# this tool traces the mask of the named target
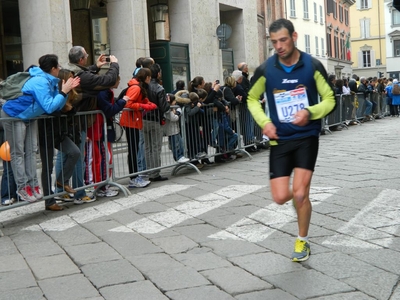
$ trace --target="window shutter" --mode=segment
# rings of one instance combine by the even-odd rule
[[[365,22],[365,32],[366,30],[365,34],[365,37],[368,38],[370,37],[370,19],[366,19]]]
[[[356,1],[357,10],[360,10],[361,8],[361,0],[357,0],[359,1]]]
[[[372,1],[371,0],[367,0],[368,5],[367,3],[368,7],[368,8],[372,8]]]
[[[365,19],[361,19],[360,22],[360,36],[361,38],[365,38],[365,24],[364,26],[365,22]]]
[[[376,50],[372,50],[370,51],[371,59],[371,67],[376,67],[375,51]]]
[[[363,66],[363,56],[361,51],[360,51],[356,54],[358,54],[358,68],[362,68]]]

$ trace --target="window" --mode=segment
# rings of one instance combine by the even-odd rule
[[[337,4],[336,0],[334,0],[333,3],[333,16],[336,20],[337,18]]]
[[[370,50],[365,50],[367,51],[362,51],[362,59],[363,67],[371,67],[371,54]]]
[[[400,40],[395,40],[393,41],[394,47],[394,57],[399,57],[400,55]]]
[[[310,35],[305,35],[305,52],[307,53],[311,53],[310,48]]]
[[[337,33],[338,32],[335,32],[334,41],[334,56],[335,58],[339,58],[339,39]]]
[[[362,0],[358,1],[360,2],[361,9],[368,9],[369,7],[369,0]]]
[[[296,17],[295,6],[295,0],[290,0],[290,17]]]
[[[332,57],[332,45],[331,40],[332,42],[331,34],[329,31],[327,34],[327,47],[326,52],[327,50],[327,55],[328,57]]]
[[[315,37],[315,45],[316,55],[319,56],[319,48],[318,43],[319,45],[318,37]]]
[[[360,20],[360,26],[361,38],[369,38],[370,36],[370,20],[365,18]]]
[[[346,8],[344,11],[345,26],[346,24],[348,27],[349,23],[349,12]]]
[[[323,9],[322,5],[319,6],[320,14],[320,24],[324,24],[323,17]]]
[[[392,10],[392,25],[400,25],[400,13],[397,9],[393,9],[395,10]]]
[[[303,18],[305,19],[309,19],[309,15],[308,4],[308,0],[303,0],[303,7],[304,13]]]
[[[318,20],[317,9],[317,5],[315,1],[314,3],[314,22],[316,22],[317,24]]]
[[[341,5],[339,5],[339,20],[342,24],[343,22],[343,6]]]
[[[321,38],[321,54],[324,58],[325,54],[325,47],[324,38]]]

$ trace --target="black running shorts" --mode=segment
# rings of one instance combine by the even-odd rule
[[[291,140],[279,141],[277,145],[270,147],[270,179],[281,177],[290,176],[294,168],[301,168],[314,171],[315,166],[318,153],[319,141],[318,137],[313,136],[301,139]]]

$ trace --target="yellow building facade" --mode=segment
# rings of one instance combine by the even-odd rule
[[[353,73],[358,75],[360,77],[379,77],[386,76],[386,68],[385,17],[385,0],[357,0],[355,5],[351,6],[350,10],[351,22],[350,30],[351,36],[351,51],[353,66]]]

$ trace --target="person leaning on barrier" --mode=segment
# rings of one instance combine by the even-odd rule
[[[364,117],[363,121],[368,121],[372,119],[373,119],[372,114],[372,109],[373,105],[371,101],[368,99],[370,94],[373,92],[369,90],[367,85],[368,83],[365,77],[361,77],[360,79],[360,83],[358,87],[358,91],[359,93],[363,93],[366,106],[364,113]]]
[[[157,105],[157,109],[144,115],[143,122],[143,131],[145,146],[145,157],[147,169],[149,170],[149,177],[150,181],[163,181],[169,179],[160,175],[160,171],[155,169],[161,167],[161,153],[163,132],[161,127],[163,122],[164,115],[170,108],[169,99],[166,94],[164,88],[160,85],[161,73],[161,68],[159,64],[154,64],[150,67],[151,73],[151,79],[147,91],[148,97],[150,101]]]
[[[134,79],[133,77],[128,83],[128,89],[125,94],[129,98],[126,103],[125,108],[130,110],[123,110],[120,120],[120,125],[124,127],[125,131],[128,148],[128,153],[127,157],[129,174],[131,174],[128,188],[143,188],[149,185],[151,182],[145,179],[144,176],[134,174],[140,171],[138,163],[140,151],[139,152],[140,142],[140,131],[143,130],[143,114],[146,112],[152,113],[157,107],[154,103],[150,102],[148,98],[148,93],[147,89],[151,79],[151,71],[147,68],[141,68]]]
[[[2,120],[5,131],[5,138],[9,142],[11,155],[12,159],[11,164],[18,189],[17,193],[20,200],[34,202],[44,197],[38,183],[36,169],[37,133],[37,121],[35,118],[45,113],[49,114],[62,109],[66,102],[68,92],[79,85],[80,78],[70,78],[66,81],[62,81],[61,91],[59,92],[58,84],[59,80],[57,77],[60,69],[57,56],[53,54],[48,54],[39,58],[39,67],[33,66],[28,69],[31,78],[27,80],[22,89],[23,95],[15,99],[7,101],[2,108],[1,117],[6,118],[13,117],[19,120]]]
[[[66,114],[73,113],[73,108],[70,103],[77,101],[78,95],[73,88],[68,94],[67,102],[61,110],[52,114],[52,118],[38,119],[40,157],[42,164],[42,168],[41,177],[44,196],[53,194],[52,189],[52,180],[54,149],[62,153],[64,160],[62,171],[58,173],[56,180],[57,186],[64,186],[69,193],[77,193],[69,185],[69,181],[72,176],[75,165],[80,156],[80,149],[71,138],[67,128],[70,119],[61,115]],[[64,208],[56,203],[56,199],[53,197],[45,200],[45,210],[60,211]],[[73,77],[73,72],[62,68],[59,72],[58,77],[60,79],[59,86],[60,92],[62,87],[61,82],[65,81]]]
[[[336,103],[333,91],[328,82],[328,77],[325,69],[320,61],[308,54],[297,49],[295,45],[298,36],[291,21],[284,19],[278,19],[272,23],[269,29],[271,41],[276,53],[255,70],[254,83],[248,94],[248,106],[255,120],[271,140],[270,155],[270,183],[273,200],[278,204],[282,205],[292,200],[297,213],[298,221],[298,234],[292,256],[292,260],[297,262],[307,260],[310,254],[310,245],[308,239],[308,233],[312,209],[309,197],[311,181],[318,153],[319,137],[322,125],[321,119],[334,110]],[[259,101],[260,97],[266,91],[269,116],[266,115]],[[283,112],[298,108],[292,115],[287,115]],[[298,97],[292,98],[289,91],[296,91]],[[292,185],[290,178],[294,170]],[[322,97],[319,103],[318,93]]]
[[[81,46],[73,46],[69,52],[69,61],[64,68],[71,70],[75,76],[80,78],[80,85],[76,90],[81,100],[74,105],[76,111],[92,111],[96,109],[97,105],[97,96],[100,91],[108,89],[115,85],[118,79],[119,71],[118,59],[114,56],[110,54],[110,62],[109,67],[105,74],[99,74],[100,68],[107,64],[105,55],[100,55],[95,64],[87,67],[88,55],[85,49]],[[80,140],[78,145],[81,150],[81,156],[76,164],[72,182],[74,188],[84,186],[83,176],[84,164],[84,159],[83,155],[86,138],[86,134],[87,126],[93,124],[94,117],[90,115],[88,116],[82,116],[76,120],[74,134],[80,136],[76,140]],[[74,194],[74,204],[80,204],[89,203],[95,201],[95,197],[88,196],[83,188]],[[57,157],[56,170],[60,172],[58,167],[62,164],[60,155],[58,153]],[[66,193],[64,200],[71,201],[68,196]],[[57,188],[58,193],[62,191],[59,186]]]

